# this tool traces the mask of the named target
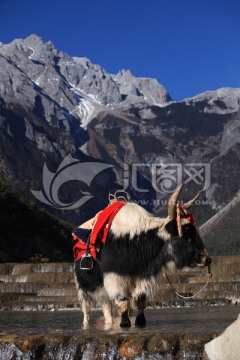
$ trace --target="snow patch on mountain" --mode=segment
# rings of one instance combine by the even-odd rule
[[[78,113],[80,118],[81,118],[81,127],[85,129],[87,129],[87,125],[89,124],[92,119],[94,112],[95,109],[92,103],[86,100],[81,100],[77,108]]]
[[[94,94],[86,94],[84,90],[78,88],[71,84],[71,89],[77,98],[79,102],[79,103],[74,109],[74,110],[70,112],[75,116],[77,115],[80,117],[81,121],[81,126],[83,129],[87,129],[88,124],[90,123],[92,119],[96,116],[101,109],[105,109],[105,108]]]

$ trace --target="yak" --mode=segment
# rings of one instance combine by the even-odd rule
[[[131,327],[130,314],[130,305],[134,304],[138,308],[134,326],[141,327],[146,325],[144,310],[147,300],[151,298],[160,280],[160,275],[167,269],[182,269],[186,267],[207,266],[208,255],[201,238],[195,225],[194,217],[186,212],[195,203],[198,196],[179,207],[178,200],[183,187],[182,183],[171,196],[168,202],[168,216],[164,218],[155,217],[138,204],[128,201],[122,205],[112,220],[105,242],[101,247],[92,268],[88,270],[81,268],[81,258],[75,259],[74,272],[79,301],[82,305],[83,319],[83,325],[88,327],[90,311],[93,303],[97,303],[101,305],[106,324],[113,324],[112,304],[116,304],[119,310],[121,318],[120,327]]]

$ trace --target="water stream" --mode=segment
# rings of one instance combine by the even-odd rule
[[[192,308],[146,309],[147,326],[141,330],[134,327],[134,317],[132,317],[132,327],[126,330],[119,327],[120,318],[116,317],[114,325],[110,328],[104,325],[102,313],[98,310],[93,311],[91,315],[89,329],[84,329],[81,324],[82,322],[82,314],[80,310],[50,311],[30,311],[26,312],[12,311],[5,311],[0,313],[0,330],[1,334],[7,333],[10,334],[52,334],[73,335],[84,332],[85,335],[101,332],[114,333],[137,333],[141,332],[141,334],[158,331],[163,333],[208,334],[220,333],[231,323],[235,320],[240,312],[239,306],[224,306],[220,307]]]
[[[99,310],[93,311],[89,328],[85,329],[81,326],[82,316],[80,310],[58,311],[30,311],[26,312],[4,311],[0,312],[0,360],[39,360],[43,359],[62,360],[125,360],[129,359],[144,360],[201,360],[205,343],[211,340],[213,336],[218,335],[237,318],[239,311],[239,306],[231,306],[196,308],[146,309],[147,325],[144,329],[135,328],[134,324],[130,329],[120,329],[119,324],[120,318],[115,318],[115,323],[112,328],[107,328],[104,324],[102,315]]]

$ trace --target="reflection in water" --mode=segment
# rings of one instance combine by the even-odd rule
[[[1,334],[50,334],[72,335],[83,334],[88,335],[94,333],[106,332],[109,334],[120,333],[124,334],[128,333],[139,333],[139,330],[143,334],[152,333],[156,331],[167,334],[172,333],[176,334],[180,333],[191,334],[209,334],[220,333],[236,319],[240,311],[239,306],[221,306],[223,307],[189,308],[157,309],[146,309],[147,326],[141,330],[135,328],[134,323],[134,317],[132,321],[133,326],[129,329],[121,329],[119,325],[120,321],[119,317],[114,318],[115,324],[110,327],[104,324],[103,318],[100,311],[93,311],[91,315],[89,328],[84,329],[82,325],[82,314],[80,310],[70,311],[34,311],[24,312],[2,311],[0,315],[0,329]]]

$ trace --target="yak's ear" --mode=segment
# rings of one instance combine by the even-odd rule
[[[195,197],[186,203],[182,205],[181,204],[181,208],[187,211],[193,204],[194,206],[194,204],[199,197],[200,195],[200,191]]]
[[[168,215],[170,219],[175,219],[177,214],[176,213],[176,208],[177,202],[184,185],[184,183],[182,183],[175,191],[171,196],[169,199],[168,204]]]
[[[178,235],[177,223],[175,219],[170,219],[172,220],[168,222],[165,226],[165,228],[168,234],[174,235]]]

